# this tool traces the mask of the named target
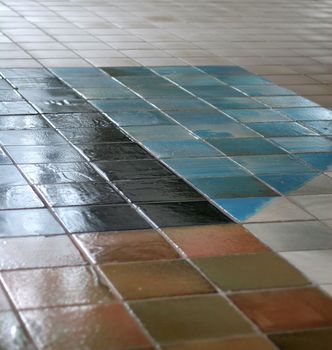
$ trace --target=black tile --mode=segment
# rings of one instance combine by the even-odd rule
[[[150,159],[152,158],[146,151],[136,144],[132,143],[115,143],[111,144],[97,144],[77,145],[81,150],[89,159],[93,161],[100,160],[125,160],[146,159]]]
[[[34,184],[42,184],[63,183],[86,182],[104,182],[105,180],[87,163],[79,162],[74,163],[59,163],[37,164],[24,164],[20,165],[20,169],[24,172],[25,176]]]
[[[42,113],[59,113],[84,112],[86,113],[91,112],[95,112],[95,108],[88,103],[83,100],[71,100],[57,101],[52,100],[48,101],[37,101],[33,103],[33,104],[38,111]],[[18,114],[19,112],[14,113]],[[1,111],[1,105],[0,108]]]
[[[14,165],[0,165],[0,186],[17,185],[23,185],[27,184],[27,182],[18,170]]]
[[[94,164],[107,176],[109,180],[125,180],[148,179],[159,178],[164,176],[168,176],[172,173],[158,161],[154,160],[133,160],[129,161],[105,161],[95,162]]]
[[[36,114],[36,110],[28,103],[24,101],[18,101],[16,102],[0,102],[0,115],[9,115],[28,114]]]
[[[62,234],[65,232],[59,223],[58,223],[47,209],[27,209],[23,210],[4,210],[0,211],[0,237],[19,236],[47,235],[52,234]]]
[[[145,229],[150,228],[149,224],[132,208],[127,205],[110,205],[108,206],[88,206],[78,207],[56,208],[56,212],[66,227],[71,233],[78,232],[97,232],[121,230]]]
[[[217,224],[232,222],[230,219],[211,204],[207,202],[179,202],[176,203],[141,204],[140,207],[151,220],[155,222],[158,226],[163,227],[189,226],[192,225]]]
[[[60,88],[54,89],[34,89],[28,88],[30,89],[20,89],[20,94],[22,94],[27,100],[32,101],[54,101],[73,100],[80,99],[80,96],[73,91],[72,89],[66,88],[58,89]]]
[[[153,179],[149,179],[129,181],[119,181],[114,183],[132,202],[163,202],[167,201],[171,202],[182,201],[194,201],[205,200],[198,192],[188,185],[182,180],[173,176],[167,177]]]
[[[117,204],[124,203],[124,200],[113,189],[108,183],[97,183],[87,182],[85,183],[57,184],[41,185],[38,187],[44,195],[47,201],[53,206],[71,206],[82,205],[105,204]]]
[[[20,90],[21,89],[31,88],[34,89],[41,89],[60,88],[64,88],[67,86],[59,80],[59,79],[51,77],[25,77],[23,78],[10,78],[9,80],[14,86]]]
[[[57,128],[73,128],[94,127],[108,127],[112,125],[112,122],[105,117],[105,116],[100,113],[67,113],[63,114],[46,114],[45,117]]]
[[[63,129],[59,129],[71,142],[75,144],[86,143],[101,143],[124,142],[131,142],[128,137],[123,134],[120,130],[114,127],[110,127],[106,128],[79,128]]]
[[[39,115],[13,115],[9,116],[0,116],[0,130],[11,130],[32,129],[36,129],[49,128],[49,125],[43,117]]]
[[[15,145],[50,145],[63,144],[67,141],[59,134],[55,130],[49,129],[42,129],[36,130],[10,130],[0,131],[0,143],[4,145],[14,146]]]
[[[34,192],[31,187],[26,185],[27,186],[0,186],[0,209],[10,209],[31,208],[39,208],[44,206],[42,202]]]
[[[9,153],[13,158],[15,162],[20,163],[41,163],[64,162],[75,162],[84,161],[84,159],[75,149],[68,145],[57,145],[53,146],[49,145],[50,146],[7,146],[6,148]]]

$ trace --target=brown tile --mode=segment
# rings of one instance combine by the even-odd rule
[[[226,291],[232,290],[233,291],[239,290],[260,289],[276,288],[296,286],[301,286],[309,284],[308,280],[297,270],[285,260],[274,253],[269,252],[264,253],[215,257],[210,257],[194,259],[194,263],[215,283],[221,288]]]
[[[11,308],[7,297],[4,291],[0,285],[0,311],[10,310],[10,308]]]
[[[234,224],[228,224],[226,225],[189,226],[188,227],[170,228],[163,229],[166,234],[190,257],[216,256],[240,254],[245,253],[263,252],[269,249],[240,225]]]
[[[266,339],[262,337],[255,336],[251,337],[245,337],[230,339],[217,339],[198,341],[176,344],[167,345],[161,348],[164,350],[225,350],[275,350],[275,347]]]
[[[109,303],[113,301],[114,297],[105,283],[91,267],[69,267],[62,268],[10,271],[2,273],[2,277],[17,308],[21,309],[28,308],[34,308],[52,306],[61,306],[77,304],[90,304]]]
[[[301,289],[267,292],[257,292],[240,294],[236,294],[230,297],[235,304],[265,332],[277,332],[307,329],[332,326],[332,300],[316,288],[307,288]]]
[[[119,304],[114,304],[110,305],[57,308],[22,311],[21,314],[28,330],[37,344],[38,348],[50,350],[77,349],[110,350],[114,349],[119,350],[149,347],[149,341],[134,319],[129,314],[123,305]]]
[[[24,268],[45,267],[59,266],[82,265],[85,263],[78,250],[67,236],[40,236],[36,237],[24,237],[18,238],[0,239],[0,270]]]
[[[94,263],[122,262],[162,259],[174,259],[178,257],[177,252],[156,232],[152,230],[139,230],[135,231],[129,231],[102,233],[75,235],[75,239]]]
[[[35,350],[35,348],[30,341],[24,331],[21,325],[17,319],[14,313],[10,311],[2,311],[0,314],[0,350]]]
[[[131,307],[153,337],[162,344],[169,343],[183,342],[198,339],[217,338],[239,334],[246,334],[254,332],[251,325],[231,306],[227,300],[220,296],[201,296],[195,297],[163,299],[130,303]]]
[[[306,350],[330,350],[332,347],[332,328],[324,329],[295,333],[279,334],[271,335],[270,338],[277,346],[281,350],[299,350],[297,349]]]
[[[192,294],[198,294],[211,293],[215,291],[213,287],[192,267],[186,261],[176,260],[171,261],[155,261],[135,263],[116,264],[108,265],[102,265],[101,268],[106,275],[125,299],[140,299],[157,297],[176,296]]]

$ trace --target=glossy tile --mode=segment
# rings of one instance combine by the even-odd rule
[[[224,97],[226,98],[218,99],[209,99],[209,102],[216,107],[223,110],[224,109],[263,109],[267,108],[264,104],[257,101],[253,99],[246,97]]]
[[[328,136],[332,136],[332,121],[310,121],[302,123],[305,125],[305,126],[314,130],[319,133],[319,134]]]
[[[87,113],[91,112],[95,112],[95,109],[88,103],[83,100],[78,99],[70,100],[65,99],[60,101],[53,100],[41,101],[34,101],[33,104],[36,109],[41,113],[52,113],[50,114],[59,113],[70,113],[81,112],[82,110]],[[21,113],[18,110],[15,114]],[[22,111],[21,114],[24,114]]]
[[[332,168],[332,152],[330,153],[314,153],[312,154],[308,153],[300,154],[296,154],[296,158],[297,157],[308,164],[314,168],[315,168],[322,171],[330,171]]]
[[[247,231],[241,225],[229,224],[226,225],[215,225],[193,226],[169,228],[163,228],[163,231],[190,257],[221,256],[250,253],[263,252],[269,249]]]
[[[9,303],[8,298],[3,289],[4,288],[0,288],[0,312],[2,311],[6,311],[11,309],[11,307]]]
[[[102,265],[101,269],[106,276],[125,299],[144,299],[160,297],[165,297],[211,293],[216,291],[209,282],[204,278],[189,264],[185,261],[181,260],[174,260],[172,261],[167,261],[141,262],[121,264]]]
[[[51,268],[3,272],[2,277],[12,299],[18,309],[34,308],[85,304],[104,304],[114,302],[114,297],[104,281],[97,274],[91,267],[66,267],[64,268]]]
[[[194,125],[189,127],[194,133],[201,137],[205,139],[209,142],[213,144],[214,140],[218,141],[219,139],[226,138],[240,138],[253,137],[257,137],[257,134],[245,126],[235,122],[231,121],[221,121],[223,122],[211,123],[206,123],[204,122],[200,124]]]
[[[0,270],[10,270],[62,266],[84,265],[85,263],[77,249],[67,236],[61,235],[63,236],[35,237],[26,237],[2,239],[0,241]]]
[[[54,101],[73,100],[81,98],[71,89],[67,88],[44,89],[31,89],[33,88],[26,89],[22,88],[19,90],[23,97],[29,101],[33,102],[40,101]]]
[[[33,208],[39,208],[44,206],[41,201],[35,193],[30,186],[0,186],[0,210],[7,209]]]
[[[102,183],[84,182],[86,183],[66,184],[49,184],[37,186],[49,204],[56,207],[61,206],[76,206],[81,205],[104,204],[119,204],[125,202],[123,198],[107,183]]]
[[[232,301],[251,319],[265,332],[276,332],[291,331],[320,328],[323,327],[330,327],[332,322],[331,316],[332,300],[317,289],[313,288],[306,288],[304,289],[295,289],[276,291],[268,291],[237,294],[231,296]]]
[[[196,297],[191,297],[155,300],[151,301],[134,302],[130,303],[132,309],[153,337],[162,344],[174,342],[179,342],[193,339],[202,340],[209,338],[232,336],[238,334],[249,334],[253,332],[251,325],[221,296],[200,296]]]
[[[104,116],[100,113],[96,113],[96,111],[89,113],[84,112],[84,113],[77,112],[75,113],[53,114],[45,114],[45,118],[53,125],[57,128],[61,128],[65,129],[70,128],[86,128],[107,127],[111,127],[112,123]]]
[[[298,136],[315,135],[315,132],[297,123],[289,122],[283,122],[263,123],[253,123],[247,124],[250,128],[259,133],[265,137],[289,137]]]
[[[57,208],[56,212],[60,219],[68,230],[70,233],[89,232],[120,230],[141,229],[150,228],[150,226],[135,210],[128,205],[102,205],[94,206],[69,207]]]
[[[0,165],[6,164],[10,164],[12,163],[11,161],[1,148],[0,149]]]
[[[332,248],[332,230],[327,227],[323,224],[317,221],[305,221],[303,222],[290,222],[250,224],[245,225],[246,228],[261,241],[275,251],[289,251],[304,250],[325,249]]]
[[[278,96],[276,97],[257,97],[256,99],[260,102],[265,104],[273,108],[286,108],[305,107],[316,107],[319,105],[314,102],[310,100],[300,96],[284,96],[280,97]]]
[[[0,129],[1,131],[10,130],[33,129],[41,129],[48,128],[50,127],[46,121],[42,116],[38,115],[12,115],[10,116],[1,116],[0,119]]]
[[[0,186],[24,185],[28,184],[27,183],[27,182],[18,170],[14,165],[0,165],[1,178],[0,179]]]
[[[28,103],[24,101],[17,101],[13,102],[0,102],[0,116],[3,115],[9,115],[28,114],[36,114],[36,110]]]
[[[98,350],[105,349],[105,345],[109,349],[120,349],[141,348],[148,347],[150,343],[146,336],[122,304],[113,304],[109,305],[89,306],[83,306],[29,310],[20,313],[29,332],[34,338],[37,344],[41,348],[46,348],[54,350],[58,350],[64,347],[75,348],[79,343],[81,347]],[[66,329],[65,334],[62,329]]]
[[[5,146],[26,145],[49,145],[64,144],[65,140],[56,132],[54,130],[46,129],[42,129],[40,130],[18,130],[0,131],[0,140],[1,144]]]
[[[228,217],[208,202],[202,201],[204,202],[185,202],[169,203],[147,204],[140,205],[140,207],[147,216],[160,227],[188,226],[193,225],[216,224],[223,223],[227,223],[231,221]]]
[[[331,120],[332,118],[332,112],[329,110],[325,108],[317,107],[312,107],[310,108],[288,108],[280,109],[280,112],[286,115],[292,119],[295,120],[299,121],[316,120]]]
[[[293,137],[273,138],[274,143],[275,142],[287,151],[291,153],[307,153],[332,152],[332,141],[327,138],[318,136],[307,136],[303,137]]]
[[[78,245],[82,248],[85,253],[93,262],[98,264],[107,263],[127,262],[166,259],[176,259],[178,256],[177,252],[156,232],[152,230],[134,230],[130,231],[112,232],[84,234],[75,235],[74,238]]]
[[[244,123],[267,122],[290,121],[290,119],[285,115],[278,111],[271,109],[224,109],[223,112],[235,119],[239,121]]]
[[[124,99],[102,100],[90,100],[93,106],[104,112],[108,113],[112,113],[122,111],[120,112],[139,111],[152,111],[156,108],[144,101],[140,99],[136,98],[137,99]]]

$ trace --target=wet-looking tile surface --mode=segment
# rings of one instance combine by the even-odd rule
[[[331,127],[332,112],[311,101],[237,66],[203,66],[181,67],[160,67],[0,69],[0,348],[11,349],[163,350],[192,349],[260,350],[327,349],[332,348],[332,258],[332,150]]]

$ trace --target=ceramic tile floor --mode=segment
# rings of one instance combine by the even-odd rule
[[[141,67],[5,68],[1,69],[0,140],[1,145],[0,234],[0,346],[5,349],[180,349],[330,349],[332,334],[331,263],[332,231],[330,222],[332,218],[332,141],[328,129],[332,114],[328,109],[236,66],[168,66],[164,67]]]
[[[174,0],[152,1],[112,0],[57,1],[1,0],[0,9],[0,349],[11,350],[111,350],[299,350],[330,350],[332,346],[332,127],[331,5],[329,1],[213,1]]]

